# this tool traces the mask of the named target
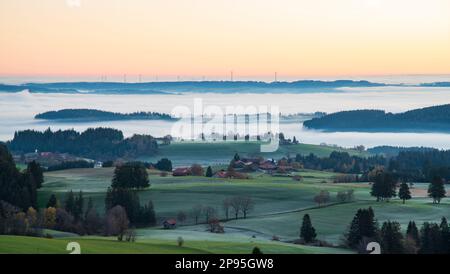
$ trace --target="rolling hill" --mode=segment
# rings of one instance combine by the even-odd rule
[[[450,131],[450,104],[437,106],[418,109],[396,114],[387,112],[380,110],[362,110],[344,111],[331,114],[305,121],[303,125],[307,128],[328,131],[338,131],[387,132],[446,132]]]

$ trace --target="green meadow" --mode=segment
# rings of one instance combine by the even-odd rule
[[[353,155],[367,156],[368,152],[360,152],[356,150],[338,148],[329,146],[324,146],[305,144],[301,144],[285,146],[280,146],[275,152],[269,153],[261,153],[261,142],[245,142],[241,141],[231,142],[179,142],[166,146],[160,146],[158,155],[150,157],[142,157],[141,160],[155,162],[161,158],[169,158],[177,166],[184,166],[196,163],[203,165],[214,165],[227,163],[231,160],[235,153],[251,157],[256,156],[262,156],[266,158],[273,158],[278,159],[289,155],[294,158],[297,153],[305,155],[312,153],[318,156],[327,156],[334,151],[346,151]]]
[[[112,238],[88,237],[64,238],[51,239],[16,236],[0,236],[0,253],[17,254],[68,254],[71,252],[66,250],[67,244],[71,242],[76,242],[80,244],[82,254],[250,254],[253,248],[257,246],[267,254],[318,254],[353,253],[344,249],[320,247],[303,246],[278,242],[253,242],[207,241],[199,240],[186,242],[182,247],[177,246],[176,241],[156,240],[144,240],[133,243],[123,242],[119,242]]]
[[[157,227],[137,229],[137,243],[121,243],[112,238],[96,237],[84,237],[52,231],[53,239],[0,236],[0,253],[68,253],[64,246],[70,241],[76,241],[81,244],[83,253],[250,253],[254,246],[260,247],[264,253],[348,253],[352,251],[341,248],[341,239],[354,215],[358,209],[372,207],[379,222],[387,220],[399,221],[405,230],[407,222],[414,220],[419,224],[425,221],[438,221],[444,216],[450,219],[450,202],[448,198],[444,199],[440,205],[433,205],[430,199],[425,196],[427,186],[423,184],[416,184],[414,198],[405,204],[395,198],[388,202],[377,202],[370,195],[370,187],[368,183],[334,184],[333,180],[337,173],[321,171],[302,170],[291,175],[302,175],[303,181],[294,181],[291,176],[273,176],[260,172],[249,173],[250,179],[237,180],[189,176],[185,177],[161,176],[159,172],[149,171],[151,187],[139,192],[141,203],[153,200],[158,222]],[[38,194],[38,203],[41,208],[45,207],[49,197],[54,192],[62,202],[68,190],[83,191],[86,198],[91,197],[99,212],[104,212],[104,197],[113,176],[114,168],[100,168],[98,169],[77,169],[49,172],[45,173],[45,184]],[[162,148],[161,156],[167,157],[175,162],[179,159],[190,159],[188,164],[206,162],[216,170],[221,169],[237,151],[241,156],[246,156],[256,149],[256,145],[245,146],[238,144],[192,144],[184,143],[171,145]],[[224,198],[245,194],[253,199],[255,206],[246,219],[226,220],[222,204]],[[193,217],[189,213],[193,207],[198,205],[214,207],[225,228],[225,234],[214,234],[207,231],[204,217],[200,217],[200,224],[195,225]],[[315,247],[292,244],[298,238],[302,218],[305,213],[310,215],[319,239],[327,242],[331,247]],[[333,148],[305,145],[283,147],[278,156],[313,153],[324,155],[333,151]],[[188,219],[174,230],[162,230],[161,223],[168,218],[176,218],[179,211],[188,212]],[[348,203],[337,203],[336,192],[354,189],[355,201]],[[312,199],[322,190],[327,190],[332,198],[327,205],[320,207]],[[177,247],[178,236],[185,240],[183,247]],[[221,157],[223,161],[213,162]],[[272,241],[276,237],[281,241]]]

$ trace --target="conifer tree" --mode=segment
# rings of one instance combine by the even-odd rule
[[[398,195],[399,197],[403,202],[404,205],[405,203],[406,200],[410,200],[412,198],[411,195],[409,187],[407,183],[403,182],[400,186]]]
[[[34,180],[36,187],[36,189],[40,189],[41,188],[44,181],[43,172],[43,171],[40,165],[35,161],[33,161],[29,163],[27,167],[27,171],[31,174]]]
[[[56,194],[52,194],[49,199],[47,203],[46,208],[52,207],[55,208],[57,207],[57,199],[55,195]]]
[[[391,173],[381,170],[376,173],[373,184],[372,185],[371,195],[377,198],[377,201],[389,200],[391,198],[396,196],[396,182],[392,174]]]
[[[238,153],[235,153],[234,158],[233,157],[234,161],[239,161],[240,159],[240,157]]]
[[[311,220],[309,214],[305,214],[303,218],[303,222],[300,231],[300,238],[304,240],[305,243],[309,243],[314,241],[316,237],[317,236],[314,228],[312,225]]]
[[[406,233],[406,237],[410,238],[414,240],[417,246],[420,244],[420,238],[419,231],[414,221],[410,221],[408,225]]]
[[[212,177],[213,175],[213,174],[211,166],[208,166],[207,170],[206,171],[206,177]]]
[[[383,223],[381,230],[381,237],[382,249],[383,253],[388,254],[399,254],[403,253],[403,243],[402,245],[403,236],[401,233],[401,228],[399,222],[394,222],[388,221]]]
[[[436,204],[436,203],[439,204],[442,198],[443,198],[446,196],[446,192],[443,179],[440,177],[435,176],[429,186],[428,191],[428,193],[429,197],[433,198],[433,203]]]
[[[358,246],[363,240],[368,239],[375,241],[378,239],[378,225],[373,211],[371,207],[367,209],[359,209],[353,219],[350,225],[348,232],[346,233],[346,237],[347,245],[352,248],[357,248]]]
[[[450,228],[448,224],[447,219],[444,217],[442,217],[440,227],[441,232],[442,236],[442,253],[446,254],[450,254]]]

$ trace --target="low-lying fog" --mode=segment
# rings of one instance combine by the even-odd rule
[[[138,111],[153,111],[171,113],[175,106],[186,106],[193,110],[194,98],[202,98],[204,107],[214,105],[218,106],[224,111],[227,106],[254,106],[258,108],[262,106],[277,106],[282,114],[305,113],[310,113],[318,111],[330,113],[343,110],[364,109],[381,109],[392,112],[401,112],[412,109],[450,103],[450,88],[392,87],[379,87],[375,88],[347,88],[331,93],[281,94],[225,94],[221,93],[169,95],[106,95],[84,94],[31,94],[25,91],[18,93],[0,93],[0,140],[5,141],[11,139],[16,130],[31,129],[43,130],[51,126],[52,130],[73,128],[77,130],[100,126],[117,128],[123,131],[126,136],[136,133],[158,136],[170,134],[173,123],[165,121],[117,121],[78,123],[63,123],[51,121],[39,121],[32,119],[36,114],[47,111],[69,108],[87,108],[126,113]],[[410,146],[426,146],[446,149],[450,149],[450,134],[432,133],[329,133],[307,130],[299,123],[282,123],[280,127],[282,132],[289,137],[296,136],[301,142],[315,144],[325,143],[348,147],[359,145],[370,147],[381,145]]]

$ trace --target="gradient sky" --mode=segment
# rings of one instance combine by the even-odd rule
[[[273,74],[276,70],[280,75],[293,77],[326,76],[407,74],[450,74],[450,0],[204,0],[0,0],[0,75],[60,75],[65,76],[106,74],[111,75],[158,75],[162,77],[171,75],[216,77],[229,74],[232,69],[236,75],[256,78]]]

